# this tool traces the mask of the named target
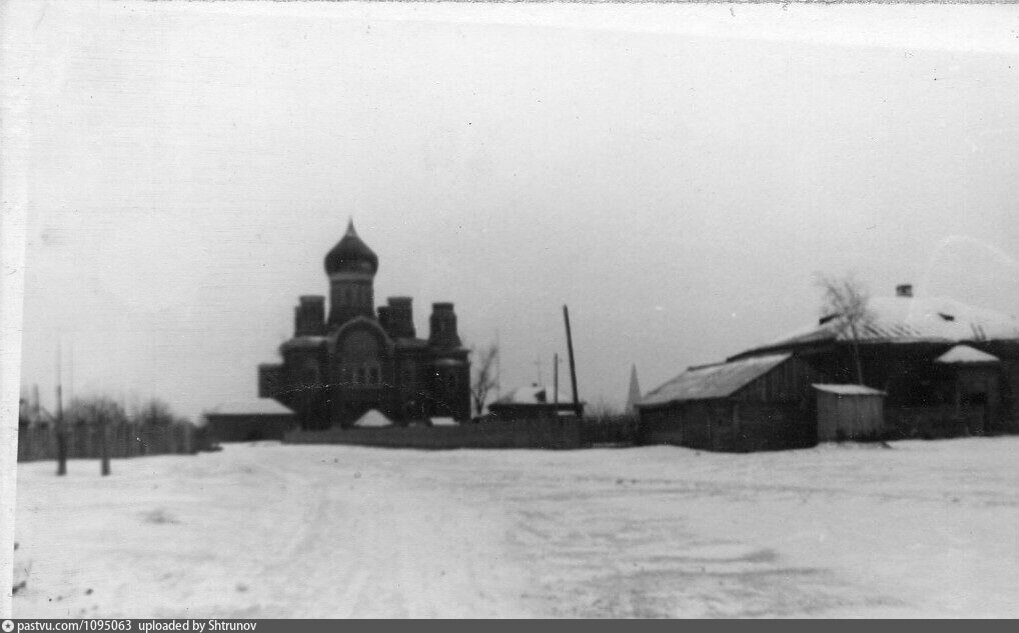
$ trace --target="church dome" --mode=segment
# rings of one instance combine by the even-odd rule
[[[376,255],[361,239],[357,234],[351,220],[344,236],[325,257],[325,272],[330,275],[337,272],[368,272],[374,275],[378,268],[378,259]]]

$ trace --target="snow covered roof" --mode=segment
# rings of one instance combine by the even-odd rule
[[[392,421],[376,409],[370,409],[352,424],[356,427],[384,427],[393,425]]]
[[[691,368],[652,391],[639,401],[638,406],[642,407],[684,401],[720,398],[729,396],[791,357],[790,353],[776,355],[760,356],[729,362]]]
[[[222,403],[207,411],[206,413],[226,415],[280,415],[293,414],[293,411],[279,403],[275,400],[267,398],[261,398],[253,400],[235,401]]]
[[[533,384],[528,387],[521,387],[514,390],[496,400],[493,404],[552,404],[556,401],[554,388],[547,386]],[[564,394],[560,389],[557,402],[562,403],[572,402],[572,397]]]
[[[458,426],[458,424],[453,417],[431,417],[430,420],[432,426]]]
[[[868,304],[870,319],[863,326],[859,334],[861,343],[954,342],[1011,339],[1019,339],[1019,318],[996,311],[971,306],[949,298],[896,296],[872,298]],[[853,337],[843,325],[843,321],[838,315],[782,337],[773,342],[748,351],[765,350],[828,340],[848,341]]]
[[[967,345],[956,345],[936,359],[935,362],[947,364],[997,363],[1001,360],[996,356],[976,349]]]
[[[886,392],[861,385],[849,384],[812,384],[812,387],[820,391],[842,395],[886,395]]]

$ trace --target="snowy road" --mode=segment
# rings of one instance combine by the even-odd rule
[[[14,599],[15,616],[255,617],[754,616],[1019,616],[1019,438],[896,443],[893,448],[823,446],[812,450],[746,455],[711,454],[670,447],[560,452],[524,451],[417,452],[332,446],[233,445],[221,453],[115,461],[113,477],[99,478],[97,463],[73,461],[64,481],[53,476],[51,464],[22,464],[18,484],[16,578],[26,582]]]

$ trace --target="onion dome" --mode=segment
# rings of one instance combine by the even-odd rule
[[[337,272],[366,272],[374,275],[378,268],[378,259],[376,255],[361,239],[356,232],[351,219],[346,232],[343,237],[326,256],[324,262],[326,273],[330,275]]]

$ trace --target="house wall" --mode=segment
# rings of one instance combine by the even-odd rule
[[[684,445],[684,428],[682,422],[682,404],[674,404],[666,407],[650,408],[638,408],[639,422],[636,440],[638,444],[650,445],[655,444]]]
[[[717,400],[674,403],[661,409],[641,409],[638,442],[644,444],[671,444],[706,450],[744,452],[760,450],[776,450],[809,446],[817,443],[812,409],[795,404],[778,403],[741,402],[731,399]]]
[[[958,409],[953,405],[938,405],[927,407],[885,407],[885,415],[886,437],[893,439],[921,438],[926,439],[955,437],[973,434],[973,429],[983,427],[984,412],[982,407]]]
[[[808,447],[817,444],[816,420],[813,408],[796,403],[739,403],[735,411],[734,435],[730,448],[723,449],[745,452],[761,450],[776,450]]]
[[[294,414],[246,414],[242,415],[210,413],[206,415],[209,432],[216,441],[223,442],[237,442],[261,440],[282,440],[285,433],[291,429],[297,423]]]

